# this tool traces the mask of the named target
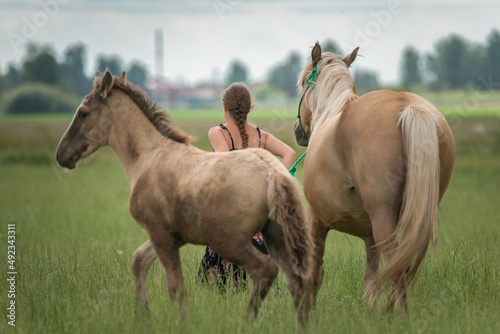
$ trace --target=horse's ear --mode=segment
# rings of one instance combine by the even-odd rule
[[[113,86],[113,78],[111,74],[107,69],[106,71],[103,78],[101,82],[101,86],[100,95],[103,99],[107,98]]]
[[[360,47],[357,47],[348,55],[342,60],[346,63],[347,67],[351,67],[350,66],[354,61],[356,59],[359,48]]]
[[[315,68],[321,59],[322,52],[321,47],[317,41],[315,44],[315,45],[312,50],[311,53],[312,66]]]

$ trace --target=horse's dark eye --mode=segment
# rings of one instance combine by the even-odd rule
[[[81,110],[78,114],[78,117],[81,119],[85,118],[89,115],[88,114],[87,112],[81,112]]]

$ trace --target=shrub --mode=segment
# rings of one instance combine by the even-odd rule
[[[54,161],[54,160],[48,153],[44,152],[29,152],[25,153],[10,153],[4,156],[1,160],[1,164],[17,164],[38,165],[48,165]]]
[[[72,112],[78,107],[80,100],[74,93],[70,93],[60,88],[43,84],[25,84],[8,91],[3,94],[0,106],[0,112],[11,114],[24,113],[51,112]]]

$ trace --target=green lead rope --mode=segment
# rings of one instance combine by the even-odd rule
[[[289,171],[290,174],[294,177],[295,177],[296,168],[297,166],[300,162],[305,156],[307,152],[308,151],[304,152],[302,156],[293,164]]]

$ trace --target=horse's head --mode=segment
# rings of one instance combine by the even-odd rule
[[[78,161],[83,158],[87,157],[101,147],[107,144],[111,126],[111,122],[109,110],[108,98],[111,94],[115,79],[108,70],[104,75],[95,79],[93,90],[85,97],[80,105],[77,109],[72,121],[59,143],[56,152],[56,158],[60,166],[70,169],[75,168]],[[125,71],[121,78],[125,77]]]
[[[310,137],[312,132],[312,126],[311,122],[313,118],[316,104],[313,93],[317,87],[316,87],[325,66],[331,67],[336,63],[342,67],[347,69],[355,59],[359,48],[357,48],[350,54],[343,58],[335,54],[328,52],[322,53],[321,46],[317,42],[311,52],[310,60],[299,76],[297,84],[298,90],[301,95],[301,98],[299,103],[297,119],[294,125],[295,138],[298,145],[303,146],[308,146]],[[354,93],[357,89],[353,86]]]

